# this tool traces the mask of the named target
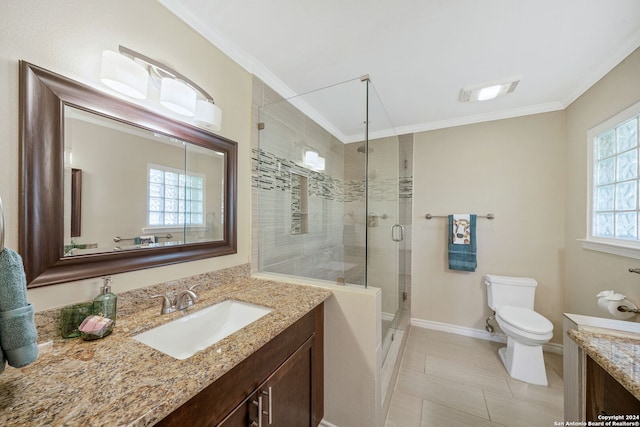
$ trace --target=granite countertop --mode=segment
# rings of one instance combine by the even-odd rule
[[[586,353],[640,401],[640,335],[627,332],[622,332],[596,328],[585,328],[577,330],[568,330],[568,334]]]
[[[330,290],[316,287],[283,283],[247,277],[233,282],[201,291],[199,301],[189,309],[160,316],[160,302],[155,306],[118,319],[113,333],[103,339],[95,341],[56,338],[49,348],[44,349],[36,361],[20,370],[8,367],[0,377],[0,425],[41,426],[146,426],[156,423],[224,374],[332,295]],[[270,307],[273,311],[239,331],[185,360],[176,360],[133,339],[134,335],[226,299],[233,299]]]

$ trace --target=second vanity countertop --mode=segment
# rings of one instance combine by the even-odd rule
[[[55,339],[51,347],[43,351],[35,362],[21,369],[7,367],[0,377],[0,425],[41,426],[145,426],[154,424],[176,409],[324,301],[331,295],[331,290],[315,287],[283,283],[246,277],[227,285],[221,285],[199,293],[199,301],[189,309],[165,315],[159,315],[161,305],[118,319],[113,333],[104,339],[93,341]],[[239,331],[185,360],[177,360],[133,339],[134,335],[227,299],[242,301],[273,308],[272,312]]]
[[[586,327],[578,330],[574,329],[568,331],[567,334],[596,362],[640,401],[640,351],[640,336],[630,333],[614,331],[606,329]]]

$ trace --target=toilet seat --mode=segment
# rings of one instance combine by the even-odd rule
[[[536,312],[528,308],[513,306],[504,306],[499,308],[496,314],[500,317],[502,321],[512,327],[530,334],[539,335],[547,335],[553,331],[553,324],[543,316]]]

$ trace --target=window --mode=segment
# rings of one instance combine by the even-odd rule
[[[204,195],[204,176],[200,174],[186,174],[182,171],[155,165],[148,165],[148,227],[180,227],[184,225],[204,225],[205,216]]]
[[[640,102],[589,131],[588,138],[591,145],[590,166],[590,199],[588,241],[623,247],[640,249],[640,203],[639,142]],[[591,249],[610,251],[605,248],[587,247]],[[640,251],[632,257],[640,257]],[[632,256],[627,253],[618,253],[627,256]]]

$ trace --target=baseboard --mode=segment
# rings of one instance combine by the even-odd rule
[[[434,330],[461,335],[474,338],[497,342],[503,343],[507,343],[507,337],[502,333],[498,333],[492,334],[484,330],[466,327],[444,323],[414,318],[411,318],[410,322],[412,326],[421,328]],[[543,347],[543,351],[563,355],[563,346],[555,343],[546,343]]]
[[[393,321],[395,317],[395,315],[394,313],[390,313],[382,312],[381,316],[383,321]]]

